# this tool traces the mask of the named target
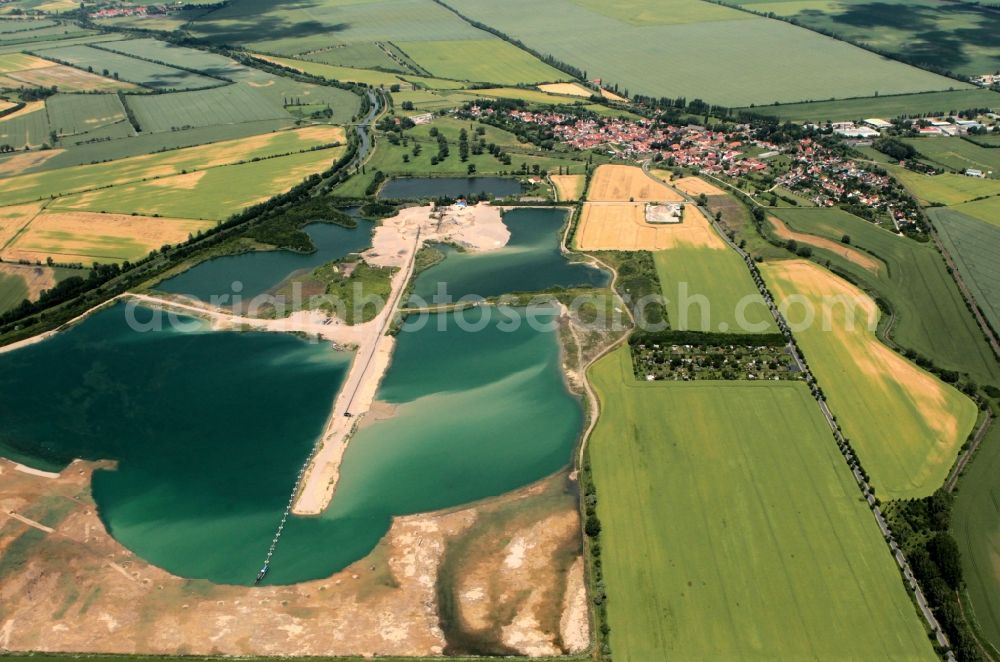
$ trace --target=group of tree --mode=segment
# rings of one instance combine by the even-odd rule
[[[983,659],[970,627],[963,617],[959,602],[959,592],[963,586],[960,551],[949,531],[953,496],[942,488],[930,497],[893,502],[886,509],[894,536],[903,550],[931,608],[958,659],[963,662]]]

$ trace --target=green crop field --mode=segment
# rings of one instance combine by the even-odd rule
[[[983,147],[958,137],[930,137],[905,140],[925,157],[926,161],[936,166],[960,172],[970,168],[980,169],[984,174],[992,170],[991,178],[1000,179],[1000,149]]]
[[[298,59],[261,55],[261,58],[301,72],[331,80],[362,83],[368,85],[382,87],[405,83],[397,73],[354,68]]]
[[[761,270],[780,308],[792,302],[786,314],[800,346],[843,429],[871,477],[872,486],[882,498],[900,499],[929,496],[944,482],[958,452],[977,419],[976,404],[959,392],[882,345],[866,324],[876,319],[877,309],[873,302],[846,282],[817,265],[802,260],[766,263]],[[815,316],[809,321],[807,310]]]
[[[82,37],[72,33],[65,33],[58,28],[51,28],[56,32],[31,42],[30,46],[20,42],[5,42],[0,38],[0,54],[21,52],[25,50],[35,50],[68,46],[73,45],[103,43],[124,39],[124,35],[111,33],[106,34],[94,33],[88,30],[82,32]]]
[[[938,175],[927,175],[915,172],[902,167],[889,165],[885,168],[908,189],[910,193],[926,206],[935,204],[956,205],[979,197],[1000,195],[1000,181],[949,173]]]
[[[58,21],[47,19],[0,19],[0,36],[18,32],[33,31],[43,28],[59,25]]]
[[[90,189],[197,171],[216,166],[302,151],[339,141],[326,133],[337,133],[337,129],[330,127],[310,127],[297,131],[287,131],[140,156],[102,163],[90,164],[11,177],[3,180],[4,185],[0,193],[0,204],[10,204],[72,193]]]
[[[0,273],[0,314],[12,309],[19,305],[29,294],[26,282],[22,277],[16,275],[4,273]]]
[[[621,16],[622,11],[591,9],[597,2],[511,0],[502,4],[486,0],[445,0],[464,15],[507,33],[539,52],[549,53],[586,71],[589,78],[601,77],[607,85],[617,84],[621,91],[659,96],[698,98],[728,106],[785,102],[948,89],[963,84],[879,56],[825,36],[798,27],[703,2],[680,0],[669,4],[664,12],[652,0],[628,3],[625,11],[633,18],[640,9],[663,15],[679,12],[682,22],[669,25],[658,19],[640,24]],[[553,25],[573,26],[564,30],[552,31]]]
[[[993,197],[962,204],[951,207],[954,210],[1000,228],[1000,196]]]
[[[51,159],[23,168],[24,174],[41,172],[111,160],[116,160],[159,151],[181,148],[225,140],[257,135],[287,128],[293,123],[291,117],[281,120],[269,120],[228,125],[219,125],[153,134],[141,134],[129,137],[79,145],[65,151],[51,153]],[[0,158],[0,166],[6,160],[16,155]]]
[[[147,30],[168,31],[179,30],[188,22],[205,14],[212,9],[205,7],[170,12],[169,14],[153,14],[115,17],[94,20],[96,24],[112,28],[118,26],[126,28],[134,28]]]
[[[146,61],[85,45],[77,45],[54,48],[45,48],[31,51],[43,57],[72,65],[78,68],[100,74],[106,70],[109,76],[159,90],[189,90],[206,88],[222,85],[222,81],[186,71]]]
[[[1000,133],[994,132],[986,135],[967,136],[967,139],[982,146],[996,148],[1000,147]]]
[[[27,47],[50,40],[75,38],[98,34],[92,30],[83,29],[75,25],[69,24],[57,24],[27,31],[14,31],[0,32],[0,45],[13,45],[17,44]],[[5,24],[13,21],[4,21]]]
[[[56,94],[46,100],[46,108],[51,129],[61,136],[85,133],[104,126],[117,123],[127,123],[125,111],[117,94],[96,94],[78,95]]]
[[[207,51],[179,46],[151,38],[125,40],[100,46],[100,48],[127,56],[164,63],[171,66],[195,70],[210,76],[232,80],[251,70],[228,57]],[[267,76],[262,72],[257,72],[262,76]]]
[[[728,248],[722,249],[682,246],[654,253],[654,259],[661,286],[667,301],[668,318],[672,329],[706,331],[755,333],[776,332],[774,321],[755,285],[746,265],[736,252]]]
[[[306,53],[300,55],[301,59],[332,65],[359,68],[377,68],[405,73],[416,73],[416,65],[403,54],[398,48],[387,42],[358,42],[360,43],[342,44]]]
[[[264,97],[252,88],[242,85],[233,84],[211,89],[160,95],[130,95],[126,101],[134,114],[141,131],[148,133],[164,132],[182,128],[291,118],[280,103]]]
[[[0,118],[0,145],[6,144],[18,149],[22,149],[27,146],[38,147],[49,141],[49,127],[46,112],[41,108],[35,111],[7,118]]]
[[[895,314],[891,334],[893,340],[928,357],[940,367],[968,374],[979,383],[1000,384],[1000,368],[973,317],[967,310],[956,285],[947,271],[943,260],[932,245],[897,236],[866,221],[838,209],[772,209],[772,213],[796,231],[814,234],[839,242],[844,234],[848,234],[854,247],[873,253],[887,265],[887,271],[877,276],[834,253],[815,249],[815,254],[824,261],[828,260],[839,272],[847,274],[864,289],[888,302]]]
[[[1000,570],[996,564],[1000,554],[1000,485],[996,480],[1000,467],[1000,425],[994,423],[981,445],[980,449],[960,480],[952,515],[952,533],[959,546],[967,594],[974,610],[974,618],[981,632],[994,647],[1000,648]]]
[[[990,9],[966,3],[956,3],[939,0],[884,0],[876,4],[865,0],[735,0],[752,11],[791,18],[804,25],[855,43],[861,43],[915,63],[969,76],[994,72],[1000,59],[1000,15]]]
[[[802,103],[760,106],[745,109],[786,120],[819,122],[873,118],[888,118],[950,112],[973,108],[996,107],[1000,102],[1000,93],[979,88],[914,94],[907,94]]]
[[[328,169],[344,153],[345,148],[339,147],[301,153],[254,162],[218,167],[148,181],[122,185],[64,197],[53,202],[49,209],[118,213],[132,213],[194,219],[223,220],[249,206],[265,200],[292,187],[308,176]]]
[[[398,113],[404,116],[411,116],[428,112],[457,108],[478,97],[474,94],[467,94],[457,91],[445,91],[416,89],[392,93],[392,98]],[[406,102],[413,103],[413,110],[404,110],[401,105]]]
[[[528,103],[543,105],[573,105],[578,104],[587,105],[587,99],[579,97],[552,94],[533,89],[510,87],[502,87],[498,88],[491,88],[468,90],[461,91],[460,94],[477,97],[515,99],[522,100]],[[611,109],[601,107],[605,110]],[[624,111],[613,111],[620,113]]]
[[[979,306],[994,329],[1000,329],[1000,227],[984,223],[951,208],[933,208],[928,212],[947,250],[955,261],[966,283],[970,287]]]
[[[397,46],[420,66],[435,76],[453,79],[504,84],[533,83],[566,80],[567,76],[524,51],[504,41],[492,37],[488,39],[396,42]]]
[[[611,645],[616,660],[827,659],[937,659],[884,542],[807,387],[799,383],[670,382],[640,383],[634,378],[627,348],[620,348],[597,363],[589,373],[602,403],[602,413],[590,443],[590,459],[597,491]]]
[[[270,0],[244,0],[229,5],[193,22],[189,28],[195,35],[219,43],[247,45],[250,49],[282,55],[290,55],[329,47],[333,44],[381,41],[454,40],[490,38],[488,34],[476,29],[431,0],[313,0],[305,12],[298,5],[275,3]]]

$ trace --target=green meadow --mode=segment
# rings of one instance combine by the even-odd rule
[[[915,350],[943,368],[969,374],[976,382],[1000,384],[1000,368],[973,317],[967,310],[959,292],[942,259],[932,245],[901,237],[839,209],[771,209],[772,213],[796,231],[814,234],[839,242],[845,233],[851,237],[851,246],[873,254],[889,267],[877,276],[834,253],[816,248],[813,253],[824,263],[828,262],[840,273],[846,274],[864,289],[885,301],[893,309],[891,338],[905,348]]]
[[[597,494],[611,646],[616,660],[827,659],[937,659],[900,578],[899,573],[821,414],[804,383],[636,382],[626,346],[601,359],[589,372],[602,404],[602,413],[588,448]]]
[[[736,252],[727,248],[722,250],[710,248],[681,246],[653,254],[659,280],[667,301],[668,318],[672,329],[719,332],[766,333],[776,331],[775,323],[756,287],[746,265]]]
[[[980,88],[968,88],[915,94],[885,95],[846,99],[775,105],[762,105],[744,109],[785,120],[818,122],[875,118],[889,118],[927,114],[940,114],[972,108],[993,107],[1000,103],[1000,93]]]
[[[363,197],[377,170],[388,176],[458,175],[466,177],[470,165],[475,167],[475,174],[498,174],[519,172],[523,163],[530,170],[537,165],[540,170],[555,172],[561,167],[569,174],[583,174],[587,166],[587,153],[541,151],[521,144],[513,134],[493,127],[446,118],[439,118],[429,125],[419,125],[404,132],[408,145],[394,145],[384,137],[366,164],[366,171],[355,175],[334,190],[335,194],[342,197]],[[511,158],[511,164],[507,165],[485,150],[480,154],[469,153],[467,161],[461,161],[458,151],[459,132],[465,127],[471,139],[477,126],[483,126],[486,132],[481,138],[487,143],[495,143],[506,151]],[[429,134],[435,128],[449,143],[449,157],[435,164],[431,162],[438,152],[438,140]],[[604,162],[606,158],[595,156],[595,163]],[[418,146],[420,154],[413,154]]]

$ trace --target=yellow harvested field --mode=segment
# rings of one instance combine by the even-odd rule
[[[594,94],[593,91],[577,83],[551,83],[537,86],[539,90],[547,93],[588,98]]]
[[[33,101],[25,104],[25,106],[19,110],[0,118],[0,123],[2,123],[27,114],[39,111],[44,109],[44,101]]]
[[[0,160],[0,177],[4,177],[18,174],[29,168],[39,165],[52,158],[64,152],[63,148],[42,151],[24,152],[16,153]]]
[[[628,103],[629,100],[614,93],[608,90],[601,88],[601,95],[605,98],[614,101],[619,102]]]
[[[50,66],[35,68],[7,73],[6,78],[21,83],[20,87],[56,87],[60,90],[68,92],[81,91],[138,90],[137,85],[63,65],[49,63]]]
[[[34,56],[21,53],[9,53],[0,55],[0,74],[6,74],[12,72],[53,66],[53,62],[40,58]]]
[[[943,482],[958,450],[976,421],[976,407],[970,399],[882,344],[869,326],[880,315],[876,303],[858,288],[807,259],[765,263],[762,270],[780,308],[787,306],[787,316],[792,326],[804,325],[794,331],[833,409],[883,498],[904,498],[929,495]],[[813,309],[812,323],[805,325],[807,307]]]
[[[550,175],[550,179],[555,187],[560,201],[572,201],[579,200],[583,192],[583,188],[585,184],[585,175]]]
[[[576,235],[576,247],[582,250],[644,250],[651,251],[664,250],[682,246],[709,248],[724,250],[726,245],[700,211],[690,204],[685,209],[683,222],[674,224],[650,224],[645,221],[645,204],[611,203],[585,203]]]
[[[8,101],[5,99],[0,98],[0,112],[2,112],[17,105],[15,102]]]
[[[0,250],[7,246],[13,239],[41,210],[41,203],[0,207]]]
[[[650,177],[640,167],[620,165],[603,165],[598,167],[591,181],[586,200],[593,202],[659,202],[682,201],[684,197],[669,186]]]
[[[13,242],[0,251],[0,255],[4,260],[13,261],[24,259],[45,261],[50,256],[57,262],[73,263],[114,262],[137,259],[166,244],[176,244],[187,240],[189,235],[215,226],[213,221],[139,216],[85,212],[54,212],[44,211],[36,216]]]
[[[875,274],[880,273],[885,266],[881,261],[870,255],[847,245],[827,238],[805,233],[798,232],[790,228],[781,220],[773,216],[767,216],[777,236],[782,239],[795,241],[832,252]]]
[[[684,177],[671,182],[673,186],[689,195],[695,196],[700,194],[711,195],[722,195],[726,192],[711,183],[697,177]]]

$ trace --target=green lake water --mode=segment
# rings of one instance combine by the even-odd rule
[[[557,286],[605,286],[609,276],[603,271],[581,263],[569,263],[559,249],[562,229],[567,219],[567,212],[561,209],[524,208],[508,211],[503,218],[511,233],[510,242],[502,249],[484,253],[461,252],[449,246],[440,247],[447,253],[445,260],[419,274],[414,283],[413,295],[429,303],[435,303],[435,295],[443,283],[448,293],[454,300],[466,296],[491,297],[505,293],[538,291]]]
[[[125,324],[125,305],[117,305],[44,342],[0,356],[0,453],[46,469],[61,466],[75,457],[118,460],[117,470],[95,472],[92,490],[102,519],[117,539],[140,556],[178,575],[228,583],[252,584],[291,492],[297,472],[317,439],[351,356],[287,335],[255,333],[212,333],[188,319],[189,331],[164,330],[138,334]],[[510,332],[505,321],[492,320],[476,334],[459,329],[455,315],[439,315],[421,329],[405,329],[378,397],[397,406],[396,416],[361,429],[350,443],[334,503],[320,518],[289,518],[266,583],[290,583],[327,576],[365,555],[387,531],[391,516],[448,507],[507,492],[565,467],[582,425],[581,406],[563,386],[555,332],[524,325]],[[496,313],[488,309],[455,314],[474,316]],[[154,312],[139,309],[138,317],[145,319]]]
[[[372,223],[359,219],[357,227],[353,229],[334,224],[318,223],[307,225],[304,229],[312,240],[316,250],[311,253],[300,253],[284,250],[260,251],[213,258],[156,285],[157,289],[164,292],[187,295],[208,302],[214,298],[221,305],[231,305],[236,294],[244,301],[267,292],[296,272],[304,272],[352,253],[362,251],[371,246]]]

